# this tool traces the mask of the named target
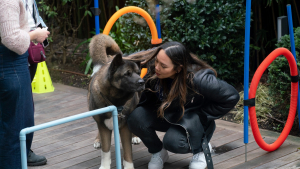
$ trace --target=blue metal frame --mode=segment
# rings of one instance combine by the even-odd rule
[[[95,15],[95,27],[96,35],[99,34],[100,34],[100,24],[99,15]],[[94,0],[94,8],[99,8],[98,0]]]
[[[115,141],[115,145],[116,163],[117,169],[121,169],[121,161],[120,142],[119,135],[118,116],[118,112],[116,107],[114,106],[109,106],[107,107],[87,112],[72,116],[53,121],[42,124],[27,128],[21,130],[20,135],[21,155],[22,169],[27,169],[27,164],[26,143],[26,134],[32,133],[32,132],[40,130],[58,125],[69,122],[73,121],[92,116],[104,113],[111,112],[112,112],[113,116],[114,136]]]
[[[295,44],[293,28],[293,22],[292,17],[291,6],[289,3],[287,6],[287,11],[289,27],[290,41],[291,49],[292,53],[294,56],[296,63],[297,64],[296,52],[295,48]],[[300,117],[300,100],[299,87],[299,83],[298,86],[298,96],[297,105],[298,113],[298,117]],[[299,122],[299,131],[300,129],[300,118],[298,118]]]
[[[245,31],[245,39],[244,58],[244,100],[248,100],[249,81],[249,59],[250,41],[250,29],[251,11],[251,0],[247,0],[246,3],[246,12]],[[248,142],[248,106],[244,106],[244,143],[247,144]]]
[[[157,4],[156,7],[156,26],[158,35],[158,39],[161,39],[161,34],[160,19],[159,4]]]

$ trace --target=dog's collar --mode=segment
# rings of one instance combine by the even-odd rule
[[[117,106],[118,116],[121,118],[125,118],[125,115],[123,113],[124,106],[119,106],[118,108]],[[106,104],[110,105],[114,105],[103,95],[100,91],[100,94],[104,99],[106,103]]]

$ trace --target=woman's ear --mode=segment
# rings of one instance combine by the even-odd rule
[[[180,71],[181,71],[183,66],[181,65],[177,67],[176,73],[180,73]]]

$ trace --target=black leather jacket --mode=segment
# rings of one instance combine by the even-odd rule
[[[195,73],[193,82],[195,91],[188,89],[188,93],[186,97],[185,110],[184,116],[180,119],[182,112],[178,99],[175,99],[171,104],[164,112],[164,116],[165,120],[172,124],[182,126],[186,131],[192,153],[198,153],[201,148],[201,140],[203,136],[201,132],[205,133],[204,129],[212,120],[217,119],[223,116],[227,113],[236,105],[239,100],[239,94],[235,88],[224,81],[216,78],[213,71],[209,69],[202,69]],[[158,98],[156,93],[146,90],[142,94],[140,101],[138,106],[148,107],[152,109],[155,108],[155,111],[161,105],[161,101]],[[155,84],[158,83],[154,81],[146,83],[146,88],[149,88],[153,91],[155,91]]]

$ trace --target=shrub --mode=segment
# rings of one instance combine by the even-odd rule
[[[192,52],[197,54],[202,59],[207,62],[217,70],[219,77],[233,84],[242,81],[243,73],[243,60],[245,7],[243,4],[244,0],[217,0],[213,1],[205,0],[162,0],[164,1],[159,1],[161,5],[161,22],[162,38],[164,42],[169,41],[179,41],[186,45]],[[151,46],[150,42],[151,36],[150,30],[145,21],[141,20],[139,15],[133,14],[126,14],[121,22],[123,26],[121,31],[128,36],[127,40],[135,46],[130,50],[124,51],[122,52],[128,53],[147,49]],[[155,21],[155,6],[154,1],[149,0],[145,1],[133,0],[128,0],[125,6],[138,6],[149,12]]]
[[[290,105],[289,103],[290,101],[291,85],[290,70],[289,65],[285,57],[283,56],[278,56],[272,63],[268,68],[269,73],[268,80],[270,91],[270,95],[274,101],[275,105],[278,109],[284,116],[283,118],[286,118],[288,114]],[[294,30],[295,43],[296,49],[297,64],[298,68],[300,65],[299,61],[300,41],[300,27],[298,27],[298,28]],[[284,35],[286,36],[281,37],[281,40],[275,45],[278,47],[284,47],[290,50],[291,46],[290,43],[290,39],[289,35]]]

